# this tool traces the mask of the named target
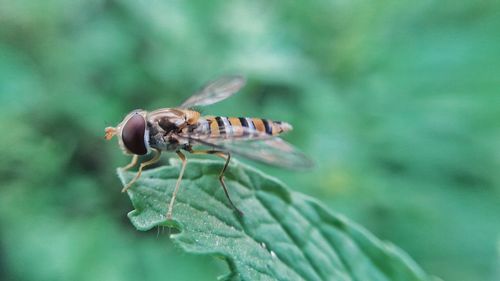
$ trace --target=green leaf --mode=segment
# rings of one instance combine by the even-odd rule
[[[232,161],[226,175],[226,182],[234,203],[246,214],[241,217],[231,209],[218,181],[218,175],[222,167],[222,162],[190,159],[174,206],[173,221],[166,221],[167,206],[180,169],[180,162],[171,160],[171,165],[146,171],[128,193],[135,208],[128,215],[135,228],[144,231],[162,225],[172,226],[179,229],[181,233],[170,235],[174,242],[187,252],[201,254],[209,254],[226,259],[231,272],[223,279],[231,280],[433,280],[408,255],[390,243],[382,242],[364,229],[345,218],[328,210],[314,199],[290,190],[277,180],[239,162]],[[134,172],[122,172],[119,168],[118,173],[124,185],[134,176]]]

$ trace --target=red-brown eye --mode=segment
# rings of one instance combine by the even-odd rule
[[[122,140],[124,145],[128,151],[134,154],[139,155],[143,155],[147,153],[147,149],[145,143],[145,137],[146,123],[144,117],[139,114],[135,114],[128,119],[124,126],[122,130]]]

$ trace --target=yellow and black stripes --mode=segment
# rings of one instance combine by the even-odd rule
[[[252,137],[252,132],[259,133],[263,133],[274,136],[290,130],[292,129],[291,125],[287,123],[278,121],[274,121],[266,119],[257,118],[237,117],[209,116],[201,118],[195,131],[200,134],[206,135],[208,137],[217,138],[222,136],[227,137]]]

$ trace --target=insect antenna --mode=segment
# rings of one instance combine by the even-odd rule
[[[105,134],[104,138],[107,140],[114,138],[112,137],[116,135],[117,129],[114,127],[106,127],[105,130]]]

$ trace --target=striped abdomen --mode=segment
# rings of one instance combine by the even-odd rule
[[[266,119],[257,118],[233,117],[211,116],[206,116],[199,119],[196,130],[195,128],[192,133],[203,135],[214,138],[223,136],[232,137],[252,137],[252,132],[256,135],[261,135],[262,133],[273,136],[278,135],[284,132],[292,130],[292,126],[286,122],[274,121]]]

